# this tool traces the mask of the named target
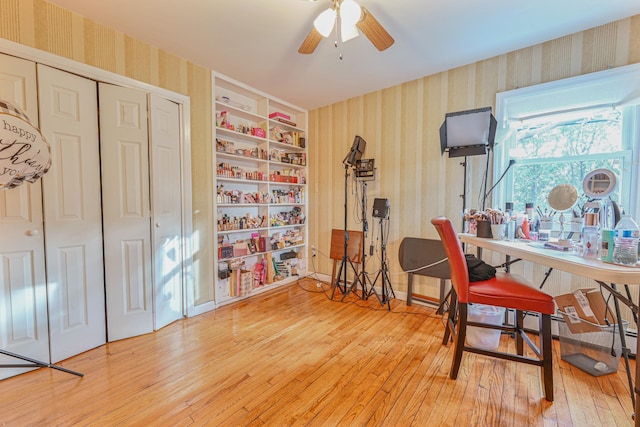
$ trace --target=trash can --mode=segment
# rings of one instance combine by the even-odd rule
[[[466,338],[468,345],[485,350],[494,350],[498,348],[500,342],[501,330],[467,326]],[[494,325],[502,325],[505,312],[505,307],[498,307],[480,304],[469,304],[468,319],[470,321],[484,323]]]
[[[561,359],[594,376],[600,376],[617,372],[620,359],[622,352],[622,348],[619,331],[619,325],[604,326],[600,328],[600,332],[594,332],[572,333],[565,322],[558,322],[560,347],[561,351]],[[623,320],[623,331],[628,327],[629,321]]]

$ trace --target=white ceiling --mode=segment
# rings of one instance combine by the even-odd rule
[[[387,30],[395,40],[395,44],[381,53],[362,35],[335,48],[333,37],[323,40],[313,55],[300,55],[297,50],[309,31],[316,16],[332,4],[330,0],[51,0],[51,2],[202,66],[219,72],[276,97],[308,109],[312,109],[449,69],[550,40],[640,13],[640,0],[359,0]]]

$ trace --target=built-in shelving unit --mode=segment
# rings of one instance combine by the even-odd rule
[[[217,273],[215,295],[216,304],[221,305],[291,281],[306,273],[307,235],[307,111],[268,95],[218,73],[213,73],[214,127],[215,212],[214,223],[217,252],[215,269]]]

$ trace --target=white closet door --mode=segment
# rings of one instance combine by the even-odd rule
[[[108,327],[108,340],[113,341],[146,333],[153,332],[152,267],[149,181],[148,129],[147,118],[147,96],[143,91],[104,84],[99,84],[102,167],[103,206],[105,246],[105,267]]]
[[[180,113],[178,105],[159,96],[151,94],[151,140],[151,173],[153,230],[152,235],[152,244],[154,256],[154,290],[155,312],[155,329],[159,329],[183,316],[182,237],[181,226],[182,222],[181,195]]]
[[[47,277],[49,302],[51,353],[52,361],[56,362],[106,343],[102,233],[102,221],[97,101],[96,82],[81,77],[38,64],[38,73],[41,129],[51,145],[52,153],[52,165],[50,170],[43,178],[43,191],[46,238]]]
[[[49,348],[47,312],[41,181],[34,183],[25,183],[15,189],[0,190],[0,349],[45,362],[49,362]],[[0,55],[0,99],[12,102],[23,110],[34,125],[38,125],[36,69],[35,63],[5,55]],[[24,368],[0,368],[0,379],[25,372]],[[0,364],[10,364],[21,363],[17,358],[0,356]]]

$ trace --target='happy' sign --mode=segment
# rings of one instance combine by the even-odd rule
[[[50,146],[37,128],[33,126],[27,116],[16,106],[5,101],[0,101],[0,189],[5,189],[17,187],[25,181],[34,182],[41,177],[48,171],[51,164]]]

